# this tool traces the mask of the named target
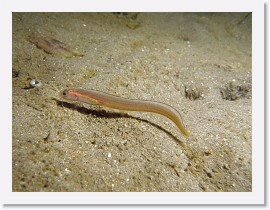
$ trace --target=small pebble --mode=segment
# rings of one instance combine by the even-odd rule
[[[32,88],[41,86],[41,82],[40,82],[37,80],[33,79],[30,81],[30,85]]]

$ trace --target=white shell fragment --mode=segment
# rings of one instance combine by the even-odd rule
[[[30,86],[34,88],[34,87],[38,87],[41,86],[41,82],[37,81],[39,80],[32,79],[30,82]]]

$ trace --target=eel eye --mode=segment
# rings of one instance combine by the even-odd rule
[[[67,92],[69,91],[65,90],[64,90],[62,94],[64,95],[62,96],[65,96],[69,94]]]

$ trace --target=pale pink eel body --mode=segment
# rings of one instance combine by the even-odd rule
[[[96,104],[107,107],[120,110],[150,112],[160,114],[168,118],[173,121],[183,134],[188,138],[189,134],[185,127],[184,127],[180,113],[172,107],[166,104],[160,102],[141,100],[135,100],[123,98],[99,91],[93,90],[71,89],[66,89],[61,92],[61,96],[65,99],[75,101],[79,101],[91,104]]]

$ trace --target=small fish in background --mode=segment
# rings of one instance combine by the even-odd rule
[[[76,56],[80,57],[84,56],[83,54],[75,50],[74,50],[68,45],[62,42],[51,37],[43,36],[34,34],[30,37],[29,41],[34,44],[39,48],[43,50],[47,53],[50,54],[57,55],[65,57],[71,57]]]

